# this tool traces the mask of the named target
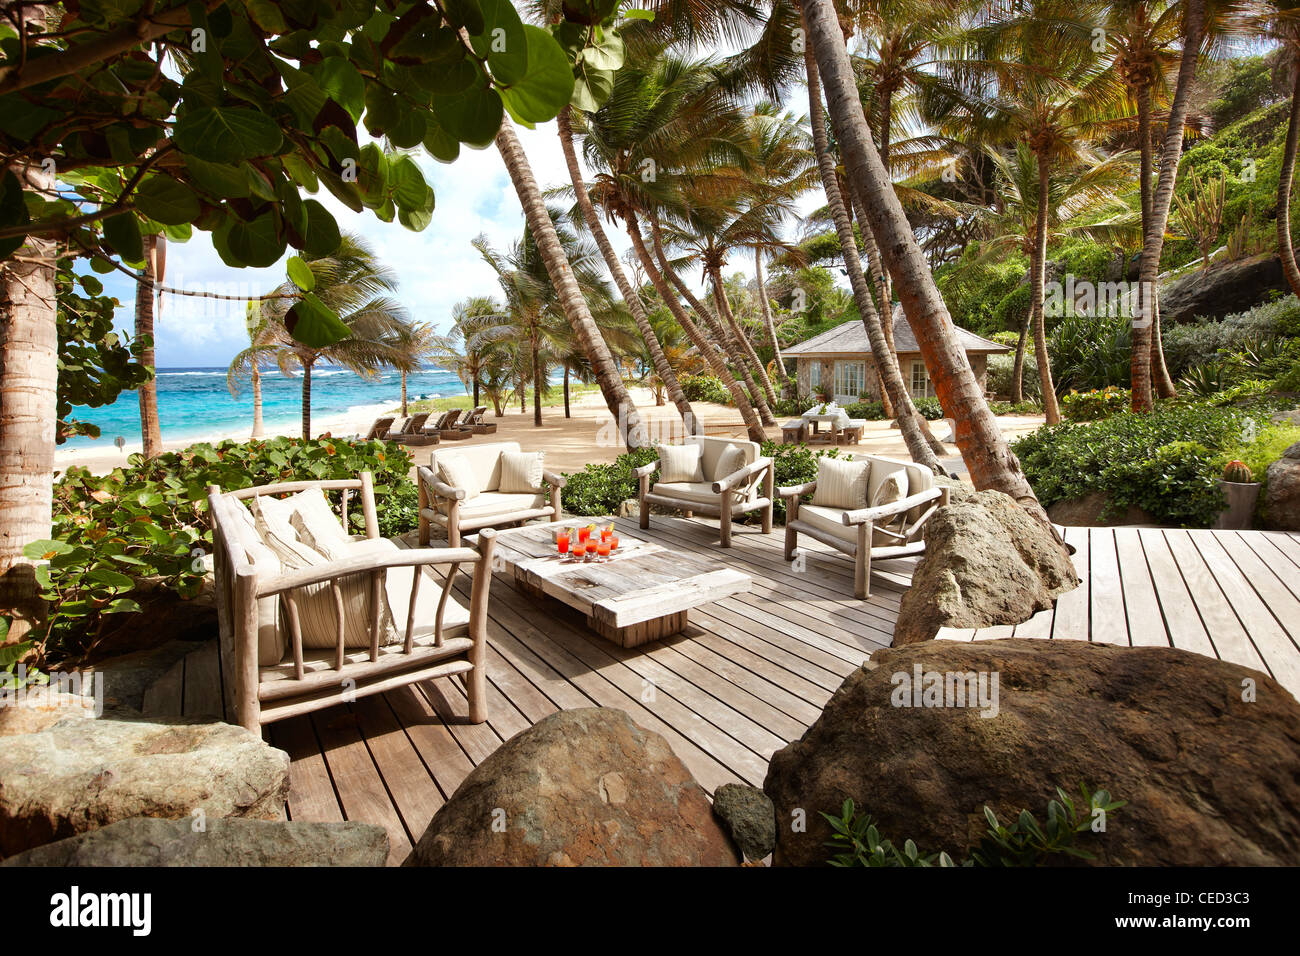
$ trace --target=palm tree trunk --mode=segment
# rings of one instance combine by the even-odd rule
[[[1011,400],[1013,404],[1018,404],[1024,401],[1023,381],[1024,365],[1029,325],[1029,317],[1027,313],[1021,324],[1014,360]]]
[[[731,374],[725,362],[683,307],[662,273],[658,269],[645,244],[635,214],[628,212],[626,227],[634,249],[648,277],[678,323],[704,359],[729,391],[744,422],[751,440],[762,442],[766,437],[763,427],[744,390]]]
[[[654,249],[660,269],[713,334],[718,344],[744,382],[750,404],[756,410],[759,420],[764,427],[776,426],[776,421],[765,401],[764,395],[751,375],[743,353],[724,326],[720,317],[706,309],[690,288],[671,266],[663,247],[660,227],[657,221],[651,218],[651,232]]]
[[[976,487],[999,489],[1022,504],[1028,512],[1051,526],[985,400],[978,382],[957,340],[952,321],[894,190],[891,179],[874,150],[833,4],[830,0],[803,0],[803,16],[817,63],[825,77],[829,109],[851,184],[857,189],[867,207],[877,213],[870,224],[919,345],[943,409],[956,420],[956,440]]]
[[[1152,153],[1150,135],[1152,84],[1148,81],[1141,83],[1136,91],[1138,127],[1140,142],[1140,160],[1139,173],[1143,236],[1150,227],[1152,215]],[[1162,332],[1158,301],[1153,301],[1151,356],[1152,377],[1156,392],[1162,399],[1176,396],[1176,389],[1169,373],[1163,350]]]
[[[883,267],[865,211],[852,190],[848,189],[851,200],[846,209],[846,213],[851,217],[856,214],[870,271],[879,296],[880,320],[885,336],[887,350],[893,361],[897,366],[897,355],[893,348],[892,323],[892,303],[887,294]],[[897,416],[888,394],[882,387],[881,398],[883,413],[888,419]],[[837,187],[840,182],[837,175]],[[899,371],[901,377],[901,365]]]
[[[301,415],[302,437],[304,441],[311,440],[311,373],[314,359],[303,360],[303,373],[301,391]]]
[[[1182,148],[1188,102],[1198,62],[1205,14],[1205,0],[1186,0],[1184,6],[1183,49],[1162,150],[1157,185],[1151,201],[1151,218],[1145,230],[1139,274],[1140,313],[1133,321],[1131,346],[1132,410],[1138,412],[1150,411],[1153,405],[1151,349],[1154,337],[1152,325],[1157,313],[1157,276]]]
[[[892,402],[900,432],[914,461],[938,473],[944,470],[919,427],[914,406],[904,384],[897,362],[892,360],[859,256],[848,211],[841,192],[826,131],[818,64],[811,49],[806,48],[804,54],[809,100],[809,113],[818,165],[829,208],[839,239],[855,302],[870,342],[883,392]]]
[[[731,308],[726,292],[720,268],[714,265],[710,270],[716,300],[722,317],[740,345],[754,372],[756,382],[762,389],[767,403],[770,407],[776,404],[776,394],[765,368],[748,337],[737,321]]]
[[[777,373],[784,383],[788,376],[784,363],[765,284],[763,261],[763,251],[762,247],[755,247],[755,271],[756,289],[767,335],[772,350]]]
[[[56,244],[48,240],[29,238],[22,251],[0,266],[0,452],[0,607],[13,617],[7,639],[18,642],[38,621],[42,611],[33,565],[21,552],[27,543],[51,537],[54,458],[57,416],[58,344],[55,279]],[[26,185],[43,192],[53,189],[55,179],[40,166],[12,166],[13,173]]]
[[[639,416],[608,347],[586,304],[557,236],[531,168],[508,118],[503,121],[496,143],[521,202],[525,216],[567,319],[579,343],[590,362],[610,412],[629,450],[647,446],[648,440]]]
[[[261,385],[261,373],[255,361],[251,369],[251,381],[253,397],[253,422],[251,438],[256,439],[262,438],[264,433],[263,416],[263,405]]]
[[[1297,145],[1300,140],[1300,55],[1293,54],[1291,63],[1294,74],[1292,100],[1280,176],[1276,215],[1279,255],[1287,281],[1295,294],[1300,297],[1300,269],[1297,265],[1291,234],[1290,204],[1297,150]]]
[[[1060,422],[1059,406],[1055,395],[1049,357],[1046,343],[1044,297],[1048,224],[1048,205],[1050,201],[1050,178],[1051,168],[1049,159],[1041,153],[1037,156],[1038,174],[1037,219],[1035,229],[1035,241],[1031,259],[1031,312],[1036,360],[1038,367],[1046,424],[1053,425]]]
[[[565,362],[564,369],[563,394],[564,400],[564,414],[566,419],[571,418],[570,409],[570,366]]]
[[[405,370],[400,370],[401,386],[401,413],[403,417],[407,416],[408,412],[407,383],[407,374]]]
[[[534,427],[542,427],[541,395],[543,390],[542,371],[539,355],[538,344],[535,337],[531,343],[532,376],[533,382],[533,395]]]
[[[155,310],[155,290],[157,279],[155,256],[162,240],[154,236],[144,236],[145,267],[136,285],[135,316],[135,334],[137,342],[147,342],[140,352],[140,363],[150,369],[151,377],[138,387],[138,396],[144,458],[153,458],[162,453],[162,446],[157,403],[154,338]]]
[[[593,237],[648,350],[656,373],[664,384],[665,390],[682,416],[686,434],[704,434],[693,412],[674,369],[668,360],[650,322],[640,296],[633,287],[605,231],[585,186],[574,147],[570,115],[570,107],[566,105],[557,118],[559,136],[578,205],[586,225]]]

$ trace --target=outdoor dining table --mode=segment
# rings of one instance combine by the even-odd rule
[[[840,411],[821,414],[806,412],[800,417],[811,425],[811,432],[807,438],[808,443],[827,443],[832,445],[837,444],[839,428]],[[827,424],[830,430],[823,433],[818,429],[821,424]]]

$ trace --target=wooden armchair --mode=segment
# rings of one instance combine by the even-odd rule
[[[562,515],[561,490],[566,484],[564,477],[543,469],[541,487],[527,492],[505,492],[501,490],[501,456],[503,452],[520,452],[518,442],[502,442],[433,451],[429,465],[416,469],[419,498],[419,543],[423,546],[429,542],[433,525],[443,528],[450,546],[458,547],[464,534],[473,533],[484,527],[499,527],[544,517],[557,522]],[[468,489],[449,485],[439,475],[438,463],[441,456],[457,456],[471,467],[477,487],[471,496]]]
[[[799,534],[804,534],[845,554],[854,559],[854,595],[862,600],[870,596],[870,574],[872,561],[916,555],[924,552],[923,525],[939,507],[948,503],[950,489],[936,486],[929,470],[912,463],[877,456],[860,455],[849,457],[854,461],[871,461],[873,469],[906,470],[909,494],[896,502],[854,510],[802,503],[802,497],[815,493],[817,481],[779,488],[777,492],[787,503],[785,543],[785,559],[792,562],[796,555]]]
[[[700,461],[704,482],[651,482],[651,477],[660,467],[659,462],[653,462],[634,470],[637,479],[641,529],[649,528],[650,506],[655,505],[676,509],[690,515],[696,512],[706,515],[719,517],[721,547],[730,547],[733,518],[755,510],[761,512],[763,534],[772,530],[774,471],[772,458],[760,456],[760,446],[754,442],[722,437],[687,436],[682,444],[698,444],[701,448]],[[730,445],[740,450],[745,460],[744,466],[728,474],[717,474],[722,452]]]
[[[495,532],[482,530],[476,547],[408,549],[379,537],[371,473],[365,471],[358,479],[288,482],[224,492],[213,484],[208,495],[214,543],[214,570],[222,656],[232,663],[233,679],[227,691],[236,720],[248,729],[429,678],[456,675],[465,683],[471,722],[487,720],[485,667],[487,607]],[[320,553],[307,567],[283,562],[245,503],[314,490],[343,492],[343,520],[329,558]],[[452,582],[462,563],[475,566],[468,610],[451,593]],[[366,530],[363,538],[346,536],[348,499],[354,492],[360,495]],[[425,579],[423,567],[448,566],[438,597],[438,585]],[[302,539],[292,545],[295,553],[302,553]],[[353,639],[359,631],[368,646]],[[289,508],[293,498],[278,503]]]

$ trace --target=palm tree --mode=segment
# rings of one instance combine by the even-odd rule
[[[145,264],[136,284],[135,319],[135,340],[142,344],[139,362],[153,371],[156,364],[154,344],[155,305],[157,301],[156,284],[162,281],[165,267],[166,239],[160,235],[143,237],[143,245]],[[157,404],[157,375],[152,376],[138,387],[143,453],[145,458],[153,458],[163,452]]]
[[[401,410],[402,417],[408,415],[407,379],[408,375],[418,371],[431,359],[443,351],[441,339],[432,325],[425,323],[410,323],[400,327],[394,335],[394,352],[390,363],[400,372]]]
[[[246,380],[250,383],[253,397],[253,421],[251,439],[259,439],[264,435],[261,375],[264,364],[274,362],[277,346],[267,321],[262,315],[259,302],[248,304],[246,311],[246,329],[250,344],[233,358],[227,370],[227,385],[232,397],[238,397],[242,384]]]
[[[629,450],[644,447],[648,440],[614,359],[583,297],[564,254],[534,175],[509,119],[504,119],[496,138],[496,144],[522,205],[527,224],[534,234],[539,254],[557,292],[561,306],[577,340],[587,355],[607,405]]]
[[[315,279],[313,294],[338,315],[352,333],[330,346],[312,347],[294,339],[285,323],[295,298],[296,286],[288,280],[275,290],[281,295],[262,303],[261,319],[265,321],[273,358],[283,375],[291,375],[296,368],[302,371],[302,438],[311,438],[311,389],[313,368],[322,361],[372,378],[381,368],[394,367],[403,359],[401,334],[410,321],[406,310],[389,296],[399,287],[395,272],[379,261],[363,238],[348,234],[334,253],[325,257],[304,258]]]
[[[910,321],[943,407],[957,421],[956,440],[977,489],[992,488],[1008,494],[1044,523],[1051,525],[984,399],[983,393],[955,336],[952,321],[892,185],[891,178],[875,149],[862,107],[832,0],[801,0],[807,36],[826,87],[828,110],[844,157],[847,178],[874,215],[869,223]]]
[[[1292,0],[1273,0],[1254,13],[1249,22],[1259,32],[1280,45],[1292,88],[1287,134],[1279,177],[1279,187],[1276,208],[1276,221],[1279,255],[1288,283],[1296,295],[1300,295],[1300,269],[1297,265],[1291,234],[1291,197],[1297,153],[1297,145],[1300,141],[1300,5]]]
[[[453,308],[453,319],[450,333],[439,341],[440,348],[435,357],[438,363],[449,370],[455,371],[462,383],[471,394],[474,406],[478,407],[481,387],[486,379],[492,377],[492,370],[500,371],[502,363],[493,344],[484,333],[495,325],[496,320],[503,312],[503,308],[494,298],[487,296],[474,296],[457,303]],[[502,414],[499,404],[494,402],[497,418]]]

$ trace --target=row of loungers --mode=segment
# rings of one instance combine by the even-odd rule
[[[379,439],[415,446],[434,444],[444,441],[456,441],[466,439],[478,434],[491,434],[497,430],[497,424],[483,421],[487,406],[479,406],[460,419],[465,410],[455,409],[443,413],[429,425],[430,413],[421,413],[402,419],[391,416],[378,418],[363,437],[363,441]]]

